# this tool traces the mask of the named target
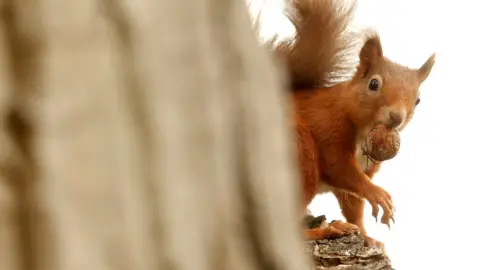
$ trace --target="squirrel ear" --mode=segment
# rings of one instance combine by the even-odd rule
[[[426,80],[426,79],[429,75],[432,68],[435,63],[435,53],[433,53],[426,61],[417,71],[418,77],[421,83]]]
[[[361,72],[365,76],[371,68],[377,61],[379,58],[383,57],[383,52],[381,43],[379,37],[376,35],[367,39],[362,48],[360,52],[360,63],[358,68],[358,72]]]

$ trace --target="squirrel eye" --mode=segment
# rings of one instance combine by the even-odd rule
[[[417,98],[415,104],[416,107],[420,102],[420,98]]]
[[[379,87],[379,81],[376,79],[371,79],[368,86],[368,89],[372,91],[377,91]]]

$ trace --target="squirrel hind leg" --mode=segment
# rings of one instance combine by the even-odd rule
[[[320,173],[319,168],[316,144],[312,135],[309,128],[304,124],[300,121],[297,121],[296,130],[296,138],[299,162],[299,167],[301,186],[303,198],[303,206],[305,210],[317,194],[317,185]]]
[[[337,238],[348,235],[361,233],[359,229],[356,225],[350,223],[346,223],[341,221],[335,221],[330,224],[326,225],[326,224],[316,228],[308,229],[304,229],[304,233],[307,240],[319,240]]]
[[[364,226],[364,222],[363,218],[364,214],[365,200],[357,197],[351,194],[343,192],[334,192],[342,211],[343,216],[345,217],[346,221],[359,227],[360,233],[365,241],[365,246],[375,246],[384,251],[384,244],[376,239],[370,237],[367,233]]]
[[[365,241],[364,245],[367,247],[377,247],[383,251],[385,252],[385,247],[383,242],[382,244],[382,242],[370,237],[366,235],[362,235]]]

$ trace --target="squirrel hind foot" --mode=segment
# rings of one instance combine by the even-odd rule
[[[307,240],[319,240],[337,238],[348,235],[360,233],[359,227],[351,223],[347,223],[340,221],[335,221],[327,226],[323,226],[311,229],[306,229],[305,232]]]

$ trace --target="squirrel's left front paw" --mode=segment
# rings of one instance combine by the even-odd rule
[[[379,209],[379,204],[383,210],[383,215],[381,219],[381,223],[387,225],[390,229],[390,219],[395,224],[394,215],[393,217],[394,208],[392,200],[391,195],[382,188],[377,186],[373,186],[373,190],[369,193],[368,200],[372,207],[372,216],[377,220]]]

